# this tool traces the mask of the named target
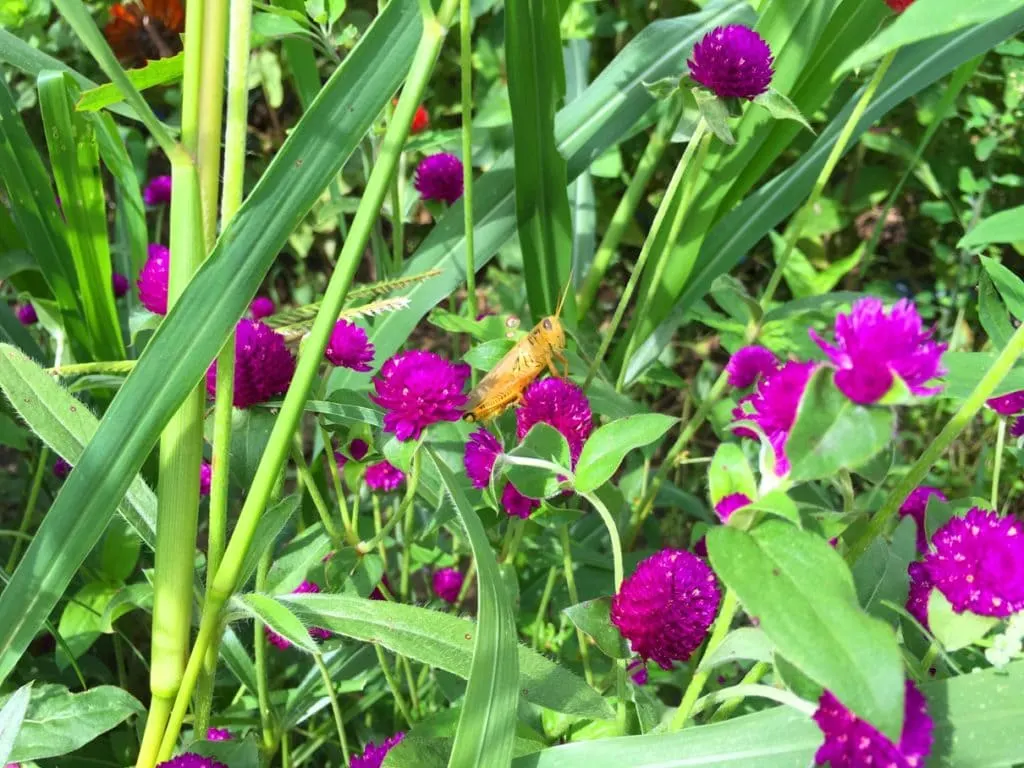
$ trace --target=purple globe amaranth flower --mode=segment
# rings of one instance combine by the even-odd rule
[[[15,312],[18,321],[23,325],[29,326],[38,323],[38,314],[33,304],[27,302],[22,304],[16,305]]]
[[[773,57],[769,45],[757,32],[743,25],[730,25],[713,29],[695,45],[688,64],[691,77],[722,99],[733,98],[751,100],[767,91],[770,86],[773,73]]]
[[[236,326],[235,351],[236,355],[233,403],[235,407],[244,409],[286,392],[290,384],[295,371],[295,359],[287,347],[283,337],[259,321],[243,319]],[[216,390],[216,361],[207,371],[207,392],[213,398]]]
[[[372,742],[368,743],[361,755],[353,756],[350,763],[350,768],[381,768],[384,760],[390,750],[404,739],[404,732],[398,732],[385,740],[380,745],[376,745]]]
[[[268,641],[280,649],[284,650],[292,646],[291,642],[286,638],[275,632],[268,626],[264,624],[264,632]],[[305,579],[290,594],[315,594],[321,591],[318,585]],[[325,639],[330,637],[330,632],[325,629],[317,627],[312,627],[308,628],[309,635],[315,639]]]
[[[903,12],[913,4],[914,0],[884,0],[884,1],[888,7],[898,14]]]
[[[234,740],[230,730],[211,727],[207,729],[206,741],[225,741]]]
[[[347,368],[359,372],[368,372],[372,370],[371,363],[374,357],[374,345],[368,341],[367,333],[364,329],[345,320],[338,320],[332,332],[328,345],[325,350],[325,356],[334,366]]]
[[[140,301],[146,309],[156,314],[163,315],[167,314],[170,251],[166,246],[156,243],[148,245],[148,258],[139,275],[137,283]]]
[[[789,361],[776,371],[761,379],[752,395],[742,399],[732,414],[736,419],[755,422],[765,434],[774,452],[776,462],[775,473],[780,476],[789,472],[789,463],[784,451],[785,443],[795,420],[800,400],[810,377],[816,367],[816,363]],[[739,426],[733,430],[742,437],[758,436],[753,431]]]
[[[825,736],[825,741],[815,754],[816,765],[829,765],[833,768],[864,768],[871,765],[880,768],[923,768],[933,745],[933,722],[928,712],[925,698],[909,681],[905,681],[905,718],[899,741],[896,745],[870,724],[854,715],[827,689],[819,700],[819,707],[812,717]]]
[[[112,275],[112,288],[115,298],[120,298],[126,295],[130,289],[130,281],[125,275],[114,272]]]
[[[925,519],[929,499],[934,496],[944,503],[948,499],[939,488],[928,486],[920,486],[910,493],[899,509],[900,516],[911,516],[915,521],[917,533],[917,547],[919,552],[924,553],[928,551],[928,544]]]
[[[209,497],[212,479],[212,466],[209,462],[203,461],[200,468],[200,495]]]
[[[438,153],[427,157],[421,161],[416,171],[414,185],[424,200],[438,200],[453,204],[462,196],[464,180],[463,175],[463,164],[457,156],[449,153]]]
[[[503,491],[501,500],[501,504],[505,512],[510,516],[517,517],[521,519],[528,519],[535,510],[539,508],[541,504],[540,500],[529,498],[520,493],[511,482],[508,482]]]
[[[854,302],[850,314],[837,314],[834,332],[835,344],[828,343],[811,328],[809,334],[836,367],[835,384],[852,402],[864,405],[875,403],[891,389],[896,376],[900,377],[912,394],[919,396],[933,395],[941,390],[940,386],[928,387],[926,383],[946,373],[940,360],[948,345],[932,341],[932,330],[926,330],[914,304],[906,299],[899,300],[888,312],[880,299],[869,297]]]
[[[405,479],[404,472],[385,460],[367,466],[365,474],[365,481],[368,487],[373,490],[389,492],[395,490]]]
[[[73,468],[71,464],[61,457],[58,457],[53,468],[53,474],[59,479],[63,480],[69,475]]]
[[[438,595],[441,599],[451,604],[456,603],[464,581],[464,576],[458,569],[449,567],[440,569],[434,572],[432,579],[432,585],[434,593]]]
[[[274,314],[276,308],[274,303],[269,297],[257,296],[251,303],[249,309],[250,316],[256,320],[261,320]]]
[[[1022,416],[1015,419],[1015,420],[1010,428],[1010,433],[1011,437],[1018,438],[1024,436],[1024,416]]]
[[[647,684],[649,675],[644,659],[636,659],[628,664],[627,671],[630,675],[631,680],[637,685],[642,686]]]
[[[228,768],[227,765],[212,758],[202,756],[195,753],[185,753],[168,761],[162,762],[157,764],[157,768]]]
[[[172,179],[170,175],[161,175],[152,178],[146,185],[143,191],[143,198],[146,205],[152,207],[170,202],[172,190]]]
[[[1004,416],[1012,416],[1024,412],[1024,390],[1021,390],[987,400],[986,405],[997,413]]]
[[[489,484],[494,464],[498,456],[502,451],[502,445],[494,435],[485,428],[479,428],[471,434],[466,445],[464,457],[464,468],[474,488],[483,489]]]
[[[908,565],[909,588],[907,601],[905,606],[908,612],[925,628],[929,628],[928,615],[928,604],[933,585],[924,562],[913,562]]]
[[[953,517],[932,536],[932,550],[923,560],[930,579],[948,600],[957,614],[966,611],[985,616],[1005,617],[1024,609],[1024,525],[1012,516],[1004,516],[973,507],[964,517]]]
[[[369,445],[364,439],[356,438],[349,443],[348,450],[353,459],[360,462],[365,457],[369,450]]]
[[[702,559],[686,550],[664,549],[640,563],[632,575],[624,580],[611,605],[611,621],[630,644],[631,650],[645,660],[651,659],[668,671],[676,661],[685,662],[702,642],[718,610],[720,594],[714,574]]]
[[[581,388],[573,382],[557,378],[548,378],[532,383],[524,393],[522,403],[516,414],[518,439],[522,440],[536,423],[544,422],[557,430],[568,440],[573,467],[579,458],[583,446],[593,429],[593,415],[588,399]]]
[[[734,512],[752,503],[752,501],[745,493],[733,493],[722,497],[714,506],[716,514],[723,523],[727,522]]]
[[[385,409],[384,431],[393,433],[401,441],[419,438],[424,428],[439,421],[458,421],[468,398],[463,391],[470,372],[468,365],[452,363],[433,352],[414,350],[397,354],[386,361],[373,381],[375,390],[370,396],[371,400]]]
[[[726,367],[729,385],[735,388],[745,388],[751,386],[760,378],[764,378],[779,368],[779,362],[774,353],[764,347],[755,345],[741,348],[732,355]]]

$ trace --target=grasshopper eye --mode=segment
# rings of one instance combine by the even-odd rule
[[[552,322],[551,322],[550,318],[545,318],[542,323],[545,330],[551,331],[553,328]]]

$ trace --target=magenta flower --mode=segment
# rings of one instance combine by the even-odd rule
[[[840,313],[835,320],[835,344],[829,344],[812,329],[808,333],[836,366],[835,385],[853,402],[864,405],[875,403],[891,389],[896,376],[900,377],[913,395],[926,396],[939,392],[941,387],[926,387],[927,382],[946,373],[940,360],[948,345],[931,341],[932,331],[924,329],[922,320],[913,303],[907,300],[899,300],[888,312],[880,299],[868,297],[855,302],[849,315]]]
[[[208,462],[204,461],[201,463],[200,474],[200,495],[209,497],[212,479],[212,465]]]
[[[372,370],[371,364],[374,357],[374,345],[368,341],[367,333],[364,329],[345,320],[338,320],[335,326],[325,351],[325,355],[329,362],[338,367],[345,367],[358,372],[368,372]]]
[[[274,631],[268,626],[264,624],[264,632],[268,641],[281,650],[285,650],[293,645],[289,640]],[[304,580],[290,594],[315,594],[321,591],[318,585],[312,582]],[[310,627],[308,630],[310,636],[315,639],[325,639],[330,637],[330,632],[325,629],[317,627]]]
[[[557,378],[548,378],[532,383],[524,393],[522,403],[516,414],[518,439],[522,440],[535,424],[543,422],[555,428],[566,438],[569,446],[573,467],[579,457],[585,442],[593,430],[593,417],[589,401],[581,388],[573,382]]]
[[[948,600],[957,614],[966,611],[985,616],[1005,617],[1024,609],[1024,526],[1012,516],[1004,516],[973,507],[965,517],[954,517],[936,531],[932,539],[932,552],[923,560],[930,579]]]
[[[348,449],[350,454],[355,461],[360,461],[365,457],[369,450],[369,445],[364,439],[356,438],[349,443]]]
[[[261,320],[274,314],[276,309],[274,303],[270,298],[262,296],[257,296],[251,303],[249,309],[250,316],[255,320]]]
[[[619,591],[612,599],[611,621],[630,644],[631,650],[645,660],[651,659],[668,671],[675,661],[685,662],[702,642],[718,610],[720,594],[714,574],[705,562],[694,554],[682,550],[664,549],[640,563],[632,575],[624,580]]]
[[[914,0],[883,0],[892,10],[898,14],[900,14],[913,4]]]
[[[1016,418],[1010,428],[1010,433],[1012,437],[1017,438],[1024,436],[1024,416]]]
[[[148,206],[153,207],[161,204],[165,204],[169,203],[171,199],[172,181],[171,176],[167,175],[153,177],[144,188],[143,195],[144,203]]]
[[[631,680],[637,685],[642,686],[647,684],[649,675],[644,659],[636,659],[628,664],[627,671],[630,675]]]
[[[929,628],[928,615],[928,603],[933,586],[925,564],[920,562],[913,562],[908,565],[909,587],[906,609],[925,629]]]
[[[228,766],[212,758],[205,757],[194,753],[185,753],[173,759],[157,764],[157,768],[228,768]]]
[[[435,353],[418,350],[401,352],[387,360],[374,380],[375,393],[370,395],[371,400],[385,409],[384,431],[394,433],[399,440],[419,439],[424,428],[439,421],[456,421],[462,417],[462,408],[468,399],[463,390],[471,372],[468,365],[451,363]]]
[[[929,486],[920,486],[910,493],[899,510],[900,517],[910,515],[915,521],[917,533],[917,547],[919,552],[924,553],[928,550],[927,534],[925,524],[925,519],[928,502],[932,496],[936,496],[943,502],[947,501],[946,496],[937,488]]]
[[[751,386],[760,378],[764,378],[779,368],[779,362],[774,353],[764,347],[755,345],[741,348],[732,355],[726,367],[730,386],[737,388],[745,388]]]
[[[168,247],[158,244],[150,244],[148,248],[148,258],[139,275],[137,283],[141,303],[150,311],[156,314],[163,315],[167,314],[169,269],[170,253]]]
[[[715,505],[715,511],[721,521],[725,524],[734,512],[752,503],[752,501],[745,493],[735,493],[724,496]]]
[[[532,512],[539,508],[541,504],[540,500],[529,498],[520,493],[511,482],[507,482],[503,491],[501,500],[501,504],[505,512],[510,516],[517,517],[521,519],[528,519],[532,514]]]
[[[63,480],[69,475],[73,468],[71,464],[61,457],[58,457],[53,468],[53,473],[58,479]]]
[[[742,399],[733,413],[734,418],[755,422],[764,433],[773,449],[776,461],[775,473],[780,476],[789,472],[789,463],[784,451],[785,443],[795,420],[799,403],[811,375],[816,367],[816,363],[789,361],[776,371],[761,379],[752,395]],[[740,427],[733,430],[742,437],[757,436],[752,430]]]
[[[230,730],[211,727],[207,729],[206,741],[225,741],[234,740]]]
[[[823,693],[813,718],[823,732],[825,740],[814,756],[816,765],[829,765],[833,768],[863,768],[867,766],[882,768],[922,768],[931,750],[933,738],[933,722],[928,712],[924,696],[907,680],[905,686],[905,717],[899,743],[895,744],[870,724],[854,715],[828,690]]]
[[[453,204],[463,195],[463,164],[457,156],[447,153],[439,153],[427,157],[421,161],[416,171],[414,185],[424,200],[438,200]]]
[[[485,428],[479,428],[471,434],[467,443],[464,456],[464,465],[466,473],[475,488],[483,489],[489,484],[493,467],[498,455],[502,452],[502,445],[495,436]]]
[[[405,479],[405,473],[385,460],[367,466],[365,474],[365,481],[368,487],[373,490],[387,492],[394,491]]]
[[[389,593],[394,594],[394,591],[386,573],[385,573],[378,584],[374,589],[369,596],[369,599],[374,600],[386,600],[386,599],[380,587],[383,586]]]
[[[720,98],[736,98],[750,100],[768,91],[773,74],[773,57],[769,46],[757,32],[743,25],[730,25],[713,29],[696,44],[688,63],[690,74],[693,79],[707,88]]]
[[[350,768],[381,768],[384,760],[390,750],[399,743],[401,742],[404,736],[404,732],[398,732],[385,740],[378,746],[371,742],[367,744],[362,754],[357,756],[353,756],[350,764]]]
[[[295,371],[295,360],[281,336],[259,321],[242,319],[236,327],[235,350],[236,354],[233,405],[238,408],[247,408],[286,392],[290,384]],[[213,398],[216,390],[216,361],[207,371],[207,392]]]
[[[126,295],[130,289],[130,281],[125,275],[115,272],[112,275],[112,288],[115,298],[120,298]]]
[[[443,600],[451,604],[456,603],[464,581],[464,576],[458,569],[449,567],[440,569],[434,572],[432,579],[432,584],[434,593]]]
[[[16,306],[15,311],[16,316],[20,323],[27,326],[33,325],[38,322],[38,315],[33,304],[27,302]]]
[[[1007,416],[1015,415],[1024,412],[1024,390],[1021,390],[987,400],[986,405],[1000,415]]]

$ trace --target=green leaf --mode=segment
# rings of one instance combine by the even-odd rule
[[[183,70],[184,52],[172,56],[147,61],[146,65],[140,68],[126,70],[125,74],[139,92],[149,88],[181,80]],[[75,105],[75,109],[81,112],[96,111],[120,102],[124,99],[119,87],[111,82],[103,85],[83,91]]]
[[[774,646],[767,636],[759,629],[751,627],[741,627],[729,633],[712,654],[706,655],[701,659],[698,670],[708,670],[724,664],[742,660],[760,661],[765,662],[771,661],[773,654]]]
[[[269,40],[292,36],[307,36],[311,34],[304,24],[289,15],[284,15],[283,9],[270,7],[275,12],[256,12],[252,18],[252,32],[257,35]],[[304,20],[300,13],[299,18]]]
[[[57,629],[66,642],[66,648],[74,658],[78,658],[87,651],[103,632],[105,628],[104,616],[107,605],[119,591],[119,587],[97,582],[89,582],[75,593],[65,607]],[[69,661],[60,648],[57,655],[58,666],[65,667]]]
[[[932,589],[929,597],[927,611],[929,628],[945,650],[953,652],[974,644],[980,640],[1001,621],[997,618],[978,615],[968,611],[960,613],[955,612],[952,606],[939,589]]]
[[[995,259],[982,256],[980,261],[986,272],[993,282],[997,290],[1002,297],[1009,311],[1019,320],[1024,321],[1024,283],[1019,276]]]
[[[834,371],[827,367],[820,367],[812,374],[800,403],[795,421],[786,442],[785,451],[791,465],[790,478],[793,483],[829,477],[844,469],[852,469],[866,463],[891,442],[895,424],[895,417],[892,409],[881,407],[867,407],[855,404],[839,391],[833,384]]]
[[[722,443],[716,450],[709,469],[708,476],[709,489],[712,506],[717,505],[720,500],[729,495],[740,493],[746,495],[748,499],[753,500],[758,496],[756,479],[743,451],[737,443]]]
[[[33,688],[28,709],[12,753],[9,758],[12,762],[22,762],[66,755],[93,741],[98,736],[114,728],[131,716],[143,714],[145,710],[139,702],[127,692],[112,686],[99,686],[78,694],[72,694],[64,686],[45,684]]]
[[[277,538],[300,505],[301,497],[297,494],[292,494],[278,502],[263,513],[258,523],[250,546],[246,552],[238,583],[239,588],[243,587],[255,572],[262,554],[272,549]]]
[[[766,109],[774,120],[795,120],[813,134],[813,129],[799,110],[788,97],[772,88],[755,98],[754,103]]]
[[[201,740],[196,741],[187,747],[187,751],[206,757],[214,758],[222,764],[234,768],[260,768],[260,756],[259,747],[253,734],[240,739],[236,738],[225,741],[216,742]]]
[[[604,596],[572,605],[562,610],[576,627],[594,640],[600,650],[612,658],[625,659],[631,657],[629,647],[617,628],[610,622],[611,597]]]
[[[302,613],[310,623],[357,640],[376,643],[395,653],[465,679],[469,677],[477,628],[474,622],[451,615],[419,607],[342,595],[306,594],[284,596],[279,599]],[[520,673],[519,692],[525,700],[556,711],[580,717],[602,719],[614,717],[614,711],[606,701],[580,678],[532,649],[518,646],[518,662]]]
[[[669,76],[650,83],[645,82],[644,86],[654,99],[661,100],[671,98],[680,88],[680,78]]]
[[[908,592],[907,566],[917,557],[915,522],[907,518],[901,521],[894,534],[891,543],[883,538],[876,539],[851,568],[859,603],[869,614],[889,623],[898,622],[898,617],[885,606],[886,601],[900,606],[905,604]]]
[[[987,274],[981,274],[979,284],[979,298],[978,309],[979,319],[983,328],[996,350],[1000,350],[1005,347],[1013,333],[1014,329],[1010,321],[1008,311],[997,293],[992,280]]]
[[[698,87],[691,89],[699,110],[710,131],[721,141],[727,145],[735,145],[736,141],[729,126],[730,116],[726,104],[711,92]]]
[[[1024,206],[1002,211],[984,219],[972,228],[958,243],[957,247],[961,249],[971,249],[995,243],[1015,243],[1024,241]]]
[[[944,387],[939,396],[955,399],[963,399],[969,396],[996,358],[995,354],[984,352],[947,352],[942,356],[942,361],[948,372],[944,379]],[[993,396],[998,396],[1024,389],[1024,367],[1018,367],[1011,370],[994,391]]]
[[[20,730],[29,704],[32,686],[30,681],[9,696],[0,711],[0,760],[6,766]]]
[[[477,345],[468,351],[463,357],[463,361],[477,370],[490,372],[513,346],[515,342],[508,339],[494,339]]]
[[[358,426],[366,425],[379,428],[383,427],[383,412],[379,407],[371,403],[364,394],[339,390],[332,393],[328,401],[316,400],[307,400],[305,410],[322,414],[326,417],[324,421],[329,425]],[[280,402],[266,404],[272,408],[280,405]]]
[[[319,652],[319,646],[309,633],[309,629],[288,607],[272,597],[256,593],[234,595],[230,603],[230,607],[239,609],[261,622],[275,632],[288,640],[299,649],[314,654]]]
[[[861,612],[851,576],[841,556],[821,538],[780,521],[768,520],[749,533],[729,527],[713,528],[706,537],[714,572],[737,594],[743,606],[783,656],[809,677],[835,694],[852,712],[869,721],[892,739],[900,733],[903,717],[903,672],[901,655],[893,630],[884,623]]]
[[[588,492],[597,489],[613,476],[628,452],[655,443],[673,426],[679,422],[677,418],[661,414],[638,414],[614,421],[597,429],[586,441],[577,464],[574,487],[581,492]]]
[[[541,460],[565,469],[568,474],[570,464],[570,449],[565,437],[558,430],[543,422],[534,425],[516,448],[506,454],[508,458],[514,459]],[[531,498],[540,499],[552,497],[560,492],[564,481],[560,479],[561,473],[549,468],[516,464],[509,461],[503,461],[509,479],[520,493]]]

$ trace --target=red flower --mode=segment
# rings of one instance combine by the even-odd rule
[[[913,4],[914,0],[884,0],[885,3],[895,12],[899,14],[906,10],[909,6]]]
[[[110,20],[104,28],[104,36],[119,59],[136,62],[173,56],[181,47],[179,35],[184,31],[185,16],[181,0],[140,0],[139,2],[116,3],[109,8]]]

